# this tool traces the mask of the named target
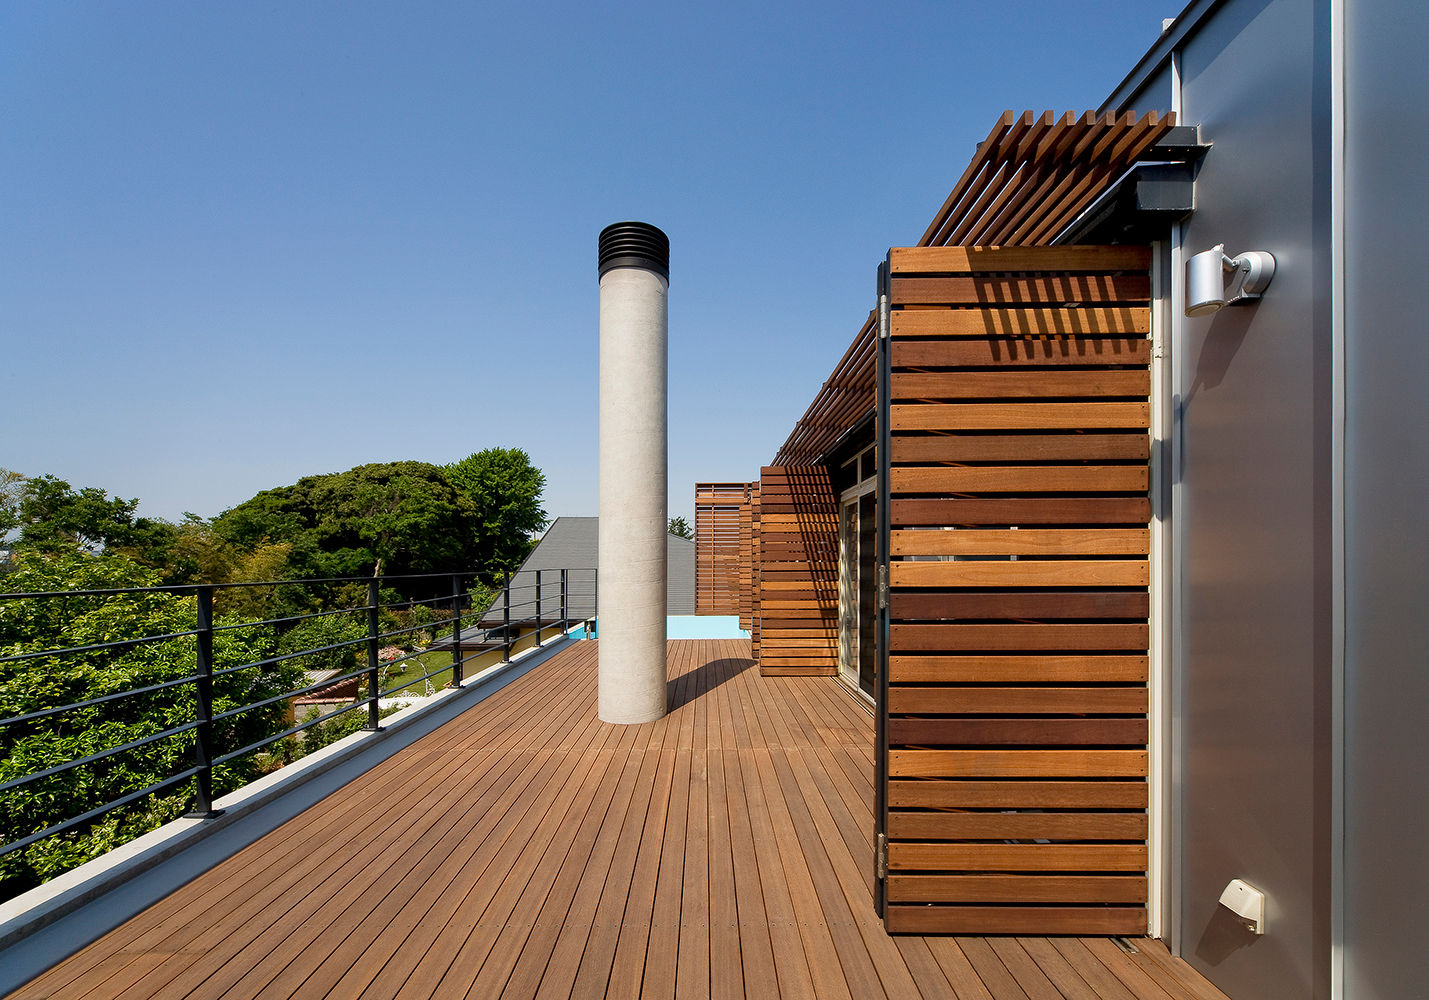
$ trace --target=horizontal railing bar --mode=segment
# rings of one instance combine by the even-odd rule
[[[142,688],[118,692],[81,702],[42,710],[15,717],[0,719],[0,726],[15,724],[45,717],[67,711],[75,710],[142,694],[150,693],[192,682],[197,679],[197,674]]]
[[[368,639],[364,637],[322,647],[282,654],[262,660],[224,668],[213,671],[213,677],[222,676],[244,670],[275,665],[284,661],[303,656],[334,651],[349,646],[361,644],[365,645]]]
[[[212,762],[214,766],[220,765],[309,728],[327,720],[350,711],[361,710],[368,699],[361,699],[328,713],[324,714],[253,743],[215,758]]]
[[[37,651],[0,657],[0,664],[23,661],[48,656],[60,656],[97,651],[119,647],[133,647],[156,642],[195,636],[200,633],[196,630],[142,637],[83,646]]]
[[[217,721],[238,715],[256,708],[323,689],[353,678],[365,676],[369,668],[364,665],[355,670],[334,676],[304,687],[288,691],[259,702],[237,707],[213,716],[213,721]]]
[[[383,581],[430,579],[440,578],[448,580],[454,575],[465,577],[476,577],[480,575],[477,571],[461,571],[457,573],[443,572],[415,574],[397,574],[374,577],[305,578],[289,580],[249,581],[218,583],[194,583],[122,588],[32,592],[10,592],[0,593],[0,600],[62,596],[72,597],[91,596],[111,596],[127,594],[165,592],[170,593],[195,593],[204,588],[221,589],[234,589],[248,587],[267,587],[359,582],[368,583],[375,579]]]
[[[0,792],[7,791],[24,785],[36,780],[65,772],[79,766],[105,759],[196,728],[201,724],[194,721],[103,751],[37,772],[13,779],[0,785]]]
[[[20,850],[48,837],[65,832],[99,817],[110,811],[135,802],[144,797],[183,783],[198,774],[203,769],[196,766],[142,789],[138,790],[97,808],[0,847],[0,856]]]
[[[366,611],[366,606],[359,606],[311,613],[274,619],[266,619],[227,625],[215,626],[214,632],[224,631],[261,625],[276,625],[313,619]]]

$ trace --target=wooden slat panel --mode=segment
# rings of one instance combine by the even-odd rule
[[[1144,524],[1150,519],[1150,500],[1142,497],[1105,497],[1059,498],[936,499],[893,500],[890,506],[891,523],[896,526],[925,525],[939,526],[1018,525]]]
[[[890,627],[890,652],[917,651],[1003,650],[1014,651],[1049,650],[1144,650],[1148,647],[1149,627],[1145,624],[1101,623],[1062,624],[912,624],[896,623]]]
[[[1150,343],[1143,337],[1111,337],[1078,339],[1066,337],[1029,339],[1009,339],[983,338],[960,340],[937,340],[915,339],[896,341],[889,346],[893,368],[938,367],[978,367],[993,368],[1043,366],[1090,366],[1099,365],[1140,366],[1148,364],[1150,359]]]
[[[900,562],[891,567],[890,584],[894,586],[929,587],[1104,586],[1147,586],[1149,582],[1149,565],[1146,560],[1021,560],[1014,562],[960,561],[950,562]]]
[[[761,670],[837,672],[837,516],[831,482],[823,467],[763,468],[759,484],[758,575],[760,595],[758,607]],[[775,606],[794,601],[795,607]]]
[[[1139,876],[1076,876],[1040,874],[1036,876],[1018,875],[978,875],[956,876],[922,875],[891,875],[888,886],[890,897],[900,902],[938,902],[991,903],[1012,902],[1035,903],[1082,902],[1145,903],[1147,896],[1147,879]]]
[[[748,502],[750,483],[695,483],[695,614],[732,615],[741,614],[741,593],[742,513]]]
[[[1147,248],[1020,249],[891,250],[890,521],[887,737],[890,866],[941,882],[890,882],[887,926],[987,933],[1103,932],[1144,927],[1148,752],[1150,400]],[[1040,168],[1026,186],[979,195],[987,221],[966,221],[951,230],[1009,231],[1049,226],[1077,195],[1077,183]],[[1093,142],[1109,151],[1151,125],[1118,120]],[[1002,879],[990,894],[958,897],[947,879]],[[1066,872],[1068,880],[1033,889],[1007,872]],[[1026,132],[1071,143],[1074,132],[1048,118]],[[915,913],[903,901],[937,904]]]
[[[892,400],[929,399],[1110,397],[1145,396],[1149,393],[1149,373],[1138,370],[1111,370],[1089,371],[1078,370],[1067,372],[969,372],[954,380],[941,373],[903,372],[891,376]]]
[[[895,306],[923,304],[1002,306],[1046,304],[1119,302],[1146,302],[1150,294],[1150,278],[1144,274],[1132,276],[1072,274],[1042,277],[896,277],[890,282],[889,302]]]
[[[907,906],[889,905],[884,924],[891,933],[908,934],[981,934],[1050,935],[1073,934],[1096,935],[1130,935],[1144,933],[1146,928],[1145,907],[1099,907],[929,906],[923,905]]]
[[[890,656],[889,677],[892,684],[925,683],[1002,683],[1025,682],[1063,683],[1145,683],[1148,676],[1148,657],[1144,655],[1000,655],[901,654]]]
[[[959,467],[896,467],[891,470],[891,490],[895,494],[940,493],[1040,493],[1063,492],[1084,493],[1096,491],[1119,492],[1145,492],[1149,485],[1149,470],[1143,466],[1047,466]]]
[[[1103,462],[1123,460],[1144,461],[1150,457],[1150,438],[1144,433],[1087,434],[1083,433],[1040,435],[1023,433],[1011,435],[963,434],[899,435],[892,440],[891,456],[896,466],[901,463],[1081,461]]]
[[[1147,754],[1145,750],[1038,750],[1026,749],[1004,750],[940,750],[911,749],[889,751],[889,778],[934,777],[1076,777],[1141,777],[1147,774]]]
[[[889,693],[889,712],[896,714],[930,714],[934,713],[985,714],[1143,714],[1147,711],[1147,695],[1144,687],[989,687],[977,686],[959,687],[945,686],[934,688],[891,686]]]
[[[1144,809],[1148,801],[1148,790],[1145,781],[1021,781],[954,780],[944,781],[903,780],[889,782],[888,799],[890,808],[985,809]]]
[[[1012,430],[1145,428],[1149,422],[1149,405],[1143,402],[1094,402],[1090,403],[989,403],[893,405],[891,415],[891,425],[894,431],[928,430]]]
[[[1039,812],[1009,813],[999,811],[983,813],[972,812],[952,814],[920,812],[894,812],[890,817],[888,832],[890,837],[909,840],[1038,840],[1065,841],[1146,840],[1148,819],[1144,813]]]
[[[974,308],[924,308],[899,310],[890,316],[890,334],[897,337],[1075,336],[1099,337],[1118,336],[1144,336],[1150,332],[1150,310],[1132,306],[1067,309],[1036,308],[997,310]]]
[[[889,548],[894,556],[941,555],[1030,555],[1054,556],[1077,555],[1147,555],[1150,548],[1150,530],[1145,528],[1100,528],[1086,529],[963,530],[959,531],[892,531]]]
[[[907,842],[889,844],[889,870],[922,870],[1081,871],[1145,872],[1148,851],[1144,844],[963,844]]]
[[[1145,591],[1059,590],[986,593],[963,591],[949,592],[940,590],[926,593],[900,590],[891,595],[891,617],[898,619],[951,620],[1004,619],[1146,619],[1149,613],[1149,596]]]
[[[1146,745],[1149,725],[1145,719],[1068,719],[1044,718],[981,719],[951,718],[899,718],[888,721],[888,739],[891,744],[943,745],[966,744],[1001,745]]]
[[[895,275],[915,273],[954,273],[967,274],[1045,270],[1068,271],[1109,271],[1126,270],[1146,272],[1150,265],[1151,256],[1149,247],[1131,245],[1110,246],[1005,247],[977,246],[899,247],[889,251],[890,272]]]

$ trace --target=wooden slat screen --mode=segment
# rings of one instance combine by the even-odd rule
[[[749,502],[750,483],[695,483],[695,585],[696,615],[733,615],[741,613],[741,511]]]
[[[760,545],[762,514],[761,496],[759,482],[751,483],[751,491],[749,509],[750,530],[749,545],[746,556],[750,568],[748,593],[750,612],[749,628],[751,635],[751,645],[753,657],[757,660],[761,644],[760,597],[761,566],[760,561]]]
[[[758,488],[758,483],[750,483],[747,488],[745,498],[739,509],[739,553],[737,570],[738,576],[737,583],[738,591],[737,610],[740,628],[747,631],[752,628],[754,551],[755,538],[753,520],[754,496]]]
[[[887,835],[889,839],[885,918],[891,932],[980,934],[1140,934],[1146,930],[1149,551],[1149,250],[1140,247],[998,248],[902,248],[890,251],[890,482]]]
[[[1104,114],[1067,112],[1059,118],[1049,111],[1042,114],[1006,112],[1001,116],[919,241],[918,248],[997,244],[1003,247],[1039,247],[1049,245],[1097,198],[1176,124],[1175,114]],[[875,318],[870,315],[773,460],[778,465],[808,465],[822,460],[841,436],[874,410]]]
[[[794,467],[763,467],[759,487],[758,632],[759,636],[758,661],[763,674],[836,674],[838,651],[838,576],[837,511],[830,478],[824,466]]]

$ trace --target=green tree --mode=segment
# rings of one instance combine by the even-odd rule
[[[472,563],[488,585],[518,568],[533,546],[533,537],[545,527],[548,518],[541,502],[546,482],[544,474],[532,464],[526,452],[518,448],[488,448],[445,467],[451,482],[465,500],[471,512]]]
[[[177,533],[176,527],[166,521],[136,516],[138,500],[110,496],[105,490],[94,487],[75,489],[67,482],[48,474],[23,480],[13,518],[20,529],[18,547],[48,553],[74,551],[95,552],[112,549],[122,551],[148,567],[165,567],[169,564]]]
[[[0,599],[0,657],[61,648],[74,648],[191,631],[196,623],[196,597],[150,590],[134,593]],[[187,637],[0,663],[0,717],[11,717],[166,683],[192,674],[196,661],[195,638]],[[195,719],[194,685],[182,684],[0,728],[0,783],[150,736]],[[194,755],[192,732],[185,732],[12,789],[0,797],[0,842],[10,842],[149,786],[190,766]],[[50,837],[0,859],[0,898],[23,891],[183,813],[191,785],[110,813],[84,828]],[[23,552],[14,571],[3,579],[3,593],[79,591],[153,586],[159,573],[115,552],[88,555],[73,549],[55,553]],[[301,668],[287,663],[238,670],[214,678],[214,713],[264,700],[300,686]],[[212,734],[217,754],[240,748],[286,728],[286,703],[282,701],[217,722]],[[274,639],[266,626],[218,630],[214,637],[215,665],[221,669],[264,660]],[[259,762],[250,754],[214,769],[215,792],[222,793],[254,778]],[[240,619],[219,618],[217,625],[239,625]]]
[[[371,576],[380,561],[383,574],[443,572],[468,565],[469,510],[441,467],[419,462],[366,464],[344,472],[303,478],[291,486],[265,491],[214,519],[213,529],[242,552],[256,552],[263,544],[287,544],[287,567],[294,578]]]
[[[669,533],[685,539],[694,539],[694,533],[686,520],[682,515],[669,519],[668,526]]]
[[[25,476],[12,470],[0,467],[0,542],[4,541],[9,534],[21,525],[20,506],[24,493]]]

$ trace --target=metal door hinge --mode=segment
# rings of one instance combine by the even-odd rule
[[[887,609],[889,605],[889,596],[888,569],[887,565],[879,565],[877,575],[877,597],[879,609]]]
[[[878,833],[876,840],[876,877],[880,880],[886,879],[888,872],[888,847],[886,834]]]
[[[878,335],[880,339],[885,339],[889,337],[890,333],[890,308],[887,294],[881,294],[879,297],[878,310]]]

